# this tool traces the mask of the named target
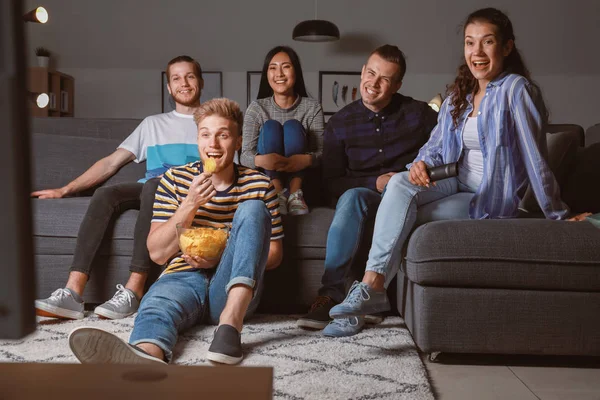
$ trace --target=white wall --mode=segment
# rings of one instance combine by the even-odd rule
[[[515,27],[517,42],[536,81],[541,85],[554,123],[579,123],[585,128],[600,121],[595,94],[600,92],[600,53],[598,49],[600,2],[581,0],[499,0],[487,3],[476,0],[463,0],[458,4],[445,0],[416,1],[412,0],[320,0],[317,17],[334,21],[341,30],[342,40],[334,43],[302,43],[291,40],[291,32],[297,22],[315,17],[314,2],[307,0],[168,0],[106,0],[99,2],[87,0],[43,0],[51,16],[48,25],[27,24],[29,53],[33,61],[33,49],[38,46],[48,47],[55,54],[54,62],[57,69],[72,75],[76,78],[76,117],[140,118],[160,111],[160,72],[168,60],[180,54],[188,54],[198,59],[205,70],[223,70],[224,95],[246,105],[246,70],[260,70],[265,53],[276,44],[292,45],[301,56],[308,92],[318,97],[318,70],[359,70],[370,50],[383,43],[396,44],[407,54],[409,68],[401,92],[427,101],[452,81],[462,53],[460,25],[469,12],[484,6],[495,6],[508,13]],[[33,8],[38,2],[26,0],[27,8]]]

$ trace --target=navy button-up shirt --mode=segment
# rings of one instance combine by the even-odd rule
[[[427,142],[430,133],[436,124],[437,114],[424,102],[396,93],[389,105],[378,113],[369,110],[360,99],[348,105],[331,117],[324,132],[323,156],[322,161],[325,187],[332,198],[339,198],[346,190],[357,187],[363,187],[376,190],[376,181],[379,176],[389,172],[405,171],[405,166],[413,160],[421,146]]]

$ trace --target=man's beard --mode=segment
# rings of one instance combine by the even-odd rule
[[[183,106],[189,107],[197,105],[199,101],[201,95],[201,91],[197,91],[195,95],[189,100],[188,101],[184,100],[180,96],[176,95],[178,94],[172,95],[174,101],[179,104]]]

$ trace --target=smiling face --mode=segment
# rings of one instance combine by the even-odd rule
[[[401,73],[400,66],[395,63],[387,61],[377,54],[373,54],[368,60],[366,65],[362,67],[360,89],[363,104],[372,111],[379,112],[389,104],[393,96],[400,88],[403,83],[398,79]]]
[[[210,115],[202,119],[198,124],[198,145],[200,156],[203,161],[211,158],[215,160],[216,165],[215,174],[232,167],[235,154],[241,147],[242,138],[236,122],[217,115]]]
[[[504,59],[509,55],[513,48],[514,44],[513,40],[509,40],[504,44],[502,44],[502,39],[498,34],[496,26],[490,23],[481,21],[476,21],[466,26],[465,31],[464,53],[466,63],[474,77],[478,80],[480,89],[484,89],[488,83],[501,74],[504,68]]]
[[[276,53],[271,60],[268,67],[267,74],[268,82],[274,93],[279,95],[292,96],[294,95],[294,86],[296,82],[296,75],[294,67],[288,54],[284,52]]]
[[[202,88],[203,88],[203,80],[197,76],[193,64],[189,62],[178,62],[169,66],[169,75],[168,90],[177,104],[188,107],[198,106]]]

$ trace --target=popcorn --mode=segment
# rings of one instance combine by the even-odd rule
[[[216,169],[216,161],[212,158],[208,157],[207,159],[203,161],[203,168],[204,172],[209,173],[214,173]]]
[[[222,229],[217,229],[202,227],[185,229],[180,235],[179,240],[180,248],[184,254],[191,256],[198,256],[205,259],[212,259],[219,258],[226,245],[228,234],[226,230]]]

